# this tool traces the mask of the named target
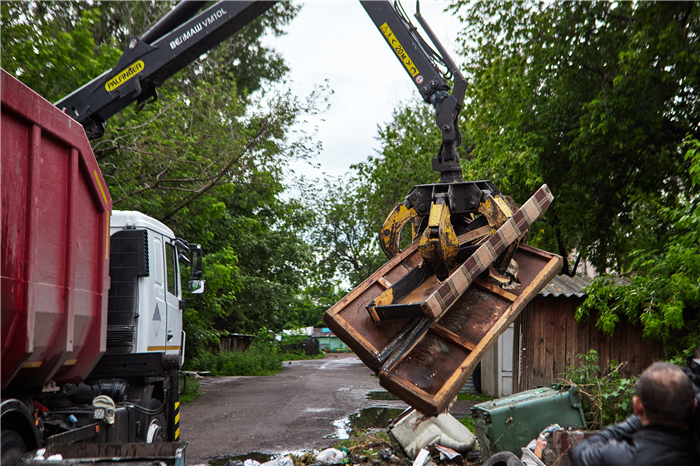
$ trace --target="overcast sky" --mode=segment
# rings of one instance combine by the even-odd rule
[[[291,69],[292,90],[300,97],[308,95],[316,85],[323,84],[326,79],[334,94],[330,97],[331,108],[316,120],[312,121],[311,128],[318,126],[317,139],[323,143],[323,152],[312,161],[321,165],[321,170],[315,170],[305,163],[294,164],[292,168],[296,173],[319,178],[323,172],[336,176],[346,173],[351,164],[363,161],[378,148],[377,126],[390,121],[392,112],[401,102],[420,101],[421,97],[403,67],[357,0],[339,1],[305,1],[300,12],[287,29],[288,34],[279,38],[269,37],[264,41],[280,52]],[[460,27],[458,19],[443,11],[450,2],[421,0],[420,5],[422,14],[447,50],[458,63],[455,40]],[[419,26],[415,18],[415,1],[403,1],[402,5],[414,24]]]

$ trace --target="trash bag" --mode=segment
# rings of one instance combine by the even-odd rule
[[[276,458],[274,459],[269,461],[262,464],[262,466],[294,466],[294,463],[291,457],[287,456]]]
[[[345,452],[338,450],[334,448],[329,448],[319,453],[316,457],[316,461],[318,464],[329,465],[342,464],[347,455]]]

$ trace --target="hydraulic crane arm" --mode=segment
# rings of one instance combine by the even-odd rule
[[[156,89],[167,79],[191,63],[202,54],[210,50],[267,11],[276,2],[266,1],[237,1],[219,2],[202,12],[192,17],[206,2],[198,1],[183,1],[140,38],[134,37],[130,39],[121,57],[113,68],[57,102],[56,106],[67,111],[69,115],[82,124],[89,138],[96,138],[104,135],[104,122],[134,102],[154,101],[157,97]]]
[[[438,54],[425,42],[397,3],[393,5],[387,1],[371,1],[360,1],[367,13],[403,65],[405,70],[425,101],[433,105],[436,112],[436,123],[442,135],[442,143],[438,154],[433,160],[433,169],[441,173],[441,182],[445,183],[462,180],[462,174],[456,150],[461,141],[457,120],[466,91],[466,80],[430,28],[418,10],[416,17],[434,45],[438,50]],[[436,62],[445,66],[454,79],[454,92],[449,94],[449,85],[438,67]]]

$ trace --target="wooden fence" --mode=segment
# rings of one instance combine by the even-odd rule
[[[622,377],[628,377],[639,374],[654,361],[660,359],[663,354],[662,344],[658,341],[650,341],[642,339],[642,324],[633,325],[622,318],[618,324],[611,338],[595,327],[595,321],[590,322],[583,320],[579,323],[575,320],[575,310],[583,302],[583,298],[571,297],[548,297],[538,296],[530,302],[515,321],[513,364],[513,393],[558,382],[560,374],[570,365],[580,366],[584,362],[576,355],[588,353],[590,349],[597,350],[599,358],[598,365],[602,368],[608,367],[611,360],[628,362],[621,370]]]
[[[210,344],[210,349],[217,352],[244,351],[251,345],[255,338],[253,335],[229,334],[230,335],[220,337],[219,343]]]

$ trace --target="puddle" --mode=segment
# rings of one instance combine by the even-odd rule
[[[399,398],[391,393],[387,391],[370,391],[366,396],[367,399],[374,400],[399,400]]]
[[[274,455],[266,454],[258,452],[253,452],[243,455],[222,457],[210,460],[209,464],[212,466],[223,466],[229,461],[237,461],[244,462],[248,459],[252,459],[260,463],[264,463],[274,458]]]
[[[323,437],[334,439],[347,439],[353,436],[357,433],[373,428],[387,428],[392,420],[404,411],[404,409],[389,408],[381,407],[373,407],[363,409],[345,418],[334,421],[332,424],[336,429],[336,433]]]

